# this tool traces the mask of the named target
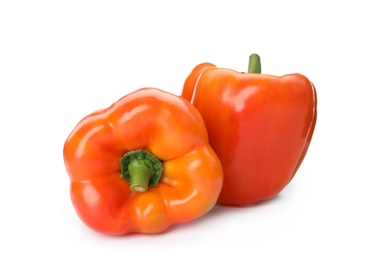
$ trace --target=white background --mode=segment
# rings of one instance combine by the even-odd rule
[[[363,1],[281,1],[160,1],[26,1],[0,1],[0,111],[1,115],[0,142],[0,236],[1,240],[0,259],[124,259],[129,258],[176,259],[198,256],[208,259],[214,256],[250,259],[366,259],[366,224],[365,201],[366,197],[365,106],[366,71],[365,10]],[[281,75],[294,72],[302,73],[315,83],[318,94],[318,121],[308,153],[295,178],[276,199],[255,206],[243,208],[216,207],[205,216],[190,223],[173,227],[163,234],[111,237],[98,234],[84,226],[75,213],[69,198],[69,180],[64,166],[62,150],[65,139],[79,120],[94,110],[106,107],[124,95],[141,87],[156,87],[179,95],[185,78],[197,63],[207,62],[241,71],[247,71],[248,56],[254,52],[261,54],[263,74]]]

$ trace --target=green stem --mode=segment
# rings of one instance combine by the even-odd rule
[[[260,56],[256,54],[254,53],[250,55],[249,60],[248,73],[261,73],[261,69]]]
[[[121,178],[125,179],[130,185],[130,188],[132,191],[143,192],[147,191],[150,186],[157,186],[159,181],[161,177],[163,168],[162,163],[159,159],[145,150],[140,150],[132,151],[127,153],[120,159],[121,169]]]

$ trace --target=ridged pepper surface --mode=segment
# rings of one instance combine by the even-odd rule
[[[214,206],[221,191],[223,176],[220,162],[208,142],[207,132],[201,116],[195,107],[183,98],[154,88],[144,88],[125,96],[109,107],[92,113],[81,120],[68,137],[64,145],[64,161],[71,181],[70,192],[73,205],[78,215],[84,223],[95,231],[112,235],[122,235],[130,233],[161,233],[173,224],[191,221],[205,214]]]

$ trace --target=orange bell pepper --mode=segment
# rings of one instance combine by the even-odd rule
[[[196,108],[183,98],[154,88],[144,88],[125,96],[108,108],[94,112],[80,121],[64,143],[64,162],[71,181],[70,193],[73,205],[78,215],[86,225],[98,232],[114,235],[121,235],[129,233],[161,233],[173,224],[188,222],[201,216],[210,210],[215,204],[222,188],[223,175],[220,162],[208,142],[208,136],[203,120]]]
[[[218,200],[219,204],[236,205],[246,205],[274,197],[291,181],[303,160],[307,152],[313,133],[316,121],[317,109],[317,99],[315,87],[306,77],[300,74],[289,74],[281,77],[259,74],[261,70],[260,57],[254,53],[250,58],[249,73],[241,73],[230,69],[218,68],[210,63],[203,63],[194,68],[185,81],[182,96],[193,103],[203,117],[208,131],[210,143],[221,161],[224,173],[224,182],[222,191]]]

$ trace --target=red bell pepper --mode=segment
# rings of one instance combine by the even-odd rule
[[[91,228],[102,233],[116,235],[139,232],[144,233],[160,233],[173,224],[187,222],[202,216],[214,206],[221,191],[223,175],[220,162],[208,142],[208,136],[203,120],[196,108],[183,98],[157,89],[148,88],[139,90],[123,97],[108,108],[90,114],[80,121],[66,140],[64,147],[64,160],[71,183],[70,190],[72,202],[79,217]]]
[[[203,117],[208,131],[210,143],[221,161],[224,173],[224,184],[218,202],[222,204],[235,205],[245,205],[269,199],[275,196],[291,181],[306,155],[313,133],[316,122],[317,110],[317,99],[315,87],[306,77],[300,74],[289,74],[281,77],[260,74],[260,60],[258,55],[254,54],[250,57],[249,73],[241,73],[230,69],[218,68],[214,64],[206,63],[198,65],[187,78],[181,95],[193,103]]]

